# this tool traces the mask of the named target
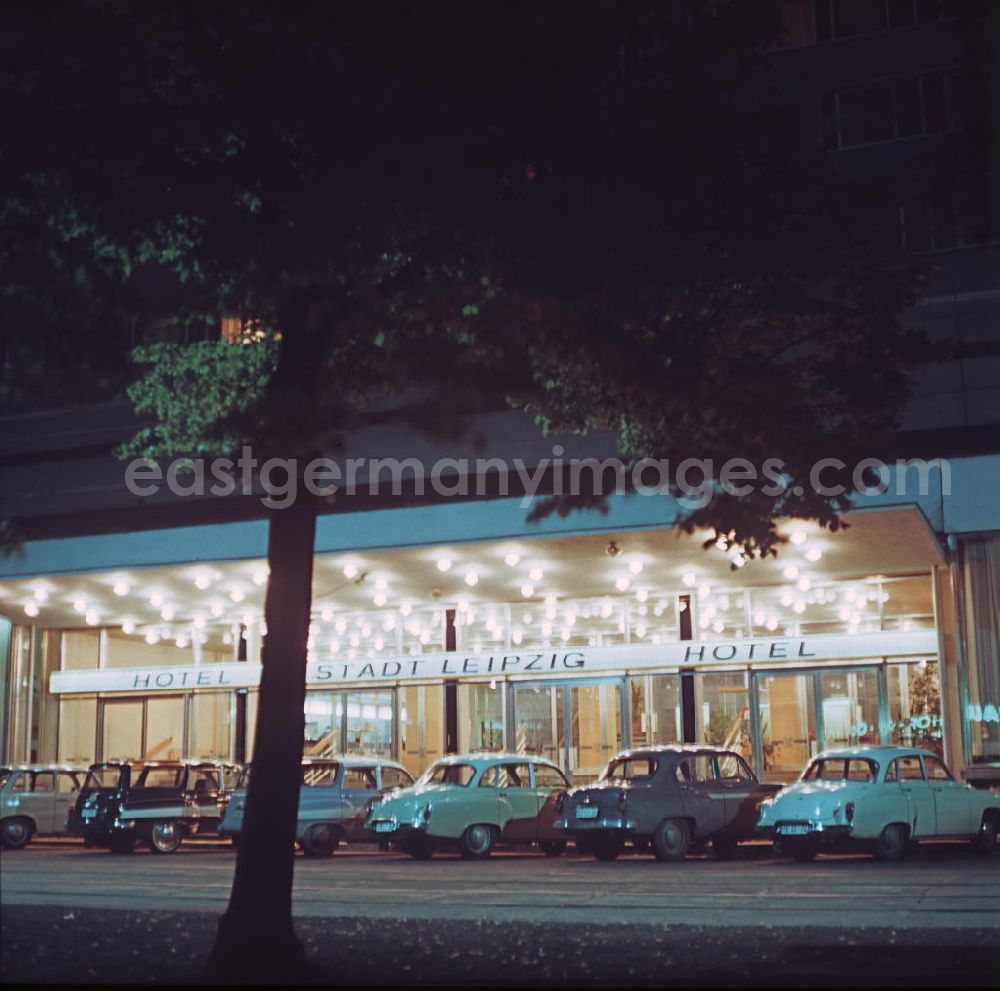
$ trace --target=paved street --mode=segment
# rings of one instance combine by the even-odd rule
[[[678,864],[661,864],[649,856],[624,856],[612,864],[570,855],[551,860],[534,853],[502,853],[485,862],[467,862],[448,852],[424,863],[396,853],[351,849],[321,861],[296,858],[295,912],[302,916],[550,922],[647,923],[741,926],[783,926],[928,928],[994,928],[1000,933],[1000,855],[985,861],[972,857],[962,845],[924,846],[917,857],[899,864],[881,865],[864,856],[840,856],[803,864],[775,859],[766,845],[743,847],[737,860],[725,862],[706,855]],[[175,855],[159,856],[143,850],[127,857],[66,842],[55,841],[1,854],[3,906],[26,904],[121,909],[159,909],[219,912],[227,901],[236,856],[230,848],[202,841],[186,843]]]

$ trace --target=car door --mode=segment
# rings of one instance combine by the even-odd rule
[[[498,767],[499,785],[498,792],[500,823],[504,840],[511,842],[530,842],[536,838],[537,818],[539,809],[537,796],[532,782],[530,762],[508,762]]]
[[[554,830],[554,822],[561,817],[556,811],[555,803],[558,795],[569,789],[569,783],[560,770],[553,765],[534,761],[531,766],[536,800],[537,812],[534,838],[540,840],[565,840],[565,832]]]
[[[363,813],[368,802],[379,794],[377,770],[375,765],[369,766],[351,766],[345,768],[343,778],[343,803],[338,817],[342,822],[344,828],[349,837],[360,836],[363,828]]]
[[[951,836],[967,836],[975,834],[979,827],[978,807],[969,801],[969,790],[953,779],[950,772],[942,760],[936,756],[926,754],[923,758],[925,775],[930,789],[934,797],[936,816],[936,831],[938,835]]]
[[[65,833],[70,808],[74,806],[82,783],[82,776],[76,772],[59,771],[56,776],[56,796],[55,819],[53,832]]]
[[[27,814],[31,815],[36,825],[36,831],[40,834],[50,834],[56,831],[55,822],[55,807],[56,797],[54,772],[48,771],[40,771],[32,773],[31,789],[24,794],[22,801],[22,806]]]
[[[930,837],[936,835],[936,813],[934,795],[925,777],[920,757],[914,755],[897,758],[895,762],[899,786],[907,801],[908,811],[908,824],[913,838]]]
[[[725,792],[721,789],[716,776],[715,760],[712,754],[686,754],[678,760],[674,771],[682,801],[683,814],[694,822],[694,838],[707,837],[723,828],[726,820],[725,801]]]
[[[716,767],[719,788],[724,794],[724,827],[726,831],[735,835],[747,836],[754,833],[761,802],[774,792],[770,789],[761,786],[742,758],[734,753],[721,753],[716,756]]]

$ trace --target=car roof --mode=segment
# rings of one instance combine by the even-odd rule
[[[637,747],[619,752],[613,759],[625,759],[649,755],[653,756],[674,755],[699,755],[733,754],[741,756],[737,751],[724,747],[707,744],[656,744]]]
[[[6,765],[0,769],[0,771],[6,772],[21,771],[43,772],[50,771],[60,771],[80,773],[85,773],[89,769],[87,765],[83,765],[63,763],[53,763],[49,764],[26,764]]]
[[[334,754],[320,757],[307,756],[303,757],[301,762],[304,767],[320,766],[332,764],[338,764],[347,767],[362,766],[366,767],[377,765],[404,770],[408,770],[404,765],[392,759],[378,756],[370,756],[354,754],[348,755],[340,755]],[[245,767],[250,768],[252,763],[247,763]]]
[[[207,767],[222,768],[229,767],[236,768],[241,767],[240,763],[213,758],[187,758],[172,760],[163,760],[136,758],[111,758],[97,762],[90,766],[110,766],[141,765],[145,767],[169,767],[173,768],[186,767]]]
[[[916,756],[927,755],[937,757],[938,755],[927,749],[899,745],[883,744],[871,744],[858,746],[833,748],[825,750],[815,755],[814,759],[832,759],[857,757],[861,758],[869,757],[873,759],[892,760],[900,756]]]
[[[495,763],[517,762],[522,763],[539,763],[554,766],[558,768],[558,764],[548,758],[533,754],[521,754],[510,752],[482,751],[476,751],[463,754],[454,754],[443,757],[433,763],[440,764],[471,764],[479,768],[485,767]]]

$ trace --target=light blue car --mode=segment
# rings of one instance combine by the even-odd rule
[[[372,837],[364,828],[366,806],[371,800],[413,783],[413,778],[405,768],[396,762],[382,758],[352,755],[324,758],[307,758],[303,760],[296,839],[305,857],[316,858],[331,856],[341,842],[372,843]],[[249,764],[243,772],[219,828],[219,835],[229,837],[237,845],[245,812],[246,789],[253,766]]]

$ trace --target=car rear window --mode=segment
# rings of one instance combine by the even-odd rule
[[[848,780],[858,782],[871,782],[875,780],[878,768],[875,761],[865,758],[828,758],[814,760],[803,774],[801,780],[808,781],[837,781]]]
[[[650,779],[656,774],[658,767],[658,761],[651,757],[631,757],[611,761],[600,780],[612,781],[619,780],[627,781],[646,780]]]
[[[159,767],[141,766],[137,765],[132,770],[131,787],[144,788],[180,788],[183,784],[186,768],[174,766]]]

